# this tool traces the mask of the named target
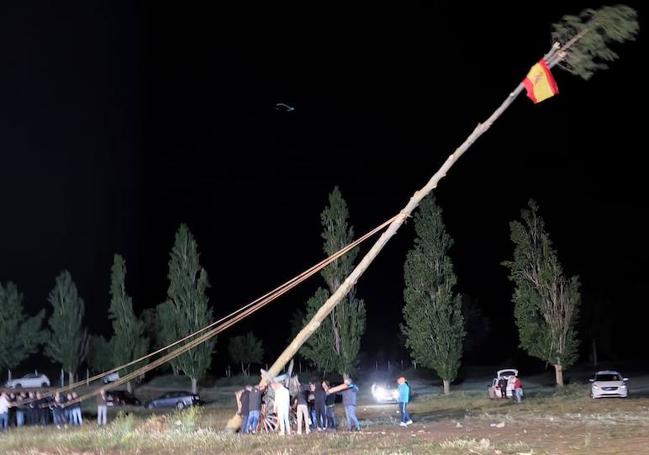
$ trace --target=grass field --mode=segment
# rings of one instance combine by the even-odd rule
[[[346,453],[391,454],[416,453],[465,454],[534,454],[548,453],[571,454],[594,453],[600,454],[649,453],[649,397],[623,399],[591,400],[584,385],[574,385],[560,393],[548,392],[531,393],[521,405],[515,405],[508,401],[492,401],[485,398],[483,391],[457,392],[446,397],[424,393],[409,407],[416,423],[406,428],[399,427],[396,406],[367,404],[357,407],[363,428],[361,433],[336,432],[284,437],[274,434],[240,435],[227,433],[222,430],[233,409],[226,398],[231,391],[221,387],[222,400],[201,408],[163,414],[140,410],[129,410],[128,415],[118,415],[113,409],[108,427],[99,429],[90,421],[81,428],[28,428],[16,429],[0,435],[0,454],[172,454],[226,453],[231,454],[301,454]],[[342,420],[342,409],[337,409],[338,418]]]

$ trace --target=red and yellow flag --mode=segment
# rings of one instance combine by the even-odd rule
[[[531,68],[527,76],[523,82],[523,84],[527,92],[527,95],[535,104],[553,96],[558,93],[558,87],[545,61],[542,59]]]

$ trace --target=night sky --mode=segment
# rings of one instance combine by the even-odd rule
[[[30,313],[49,306],[46,299],[58,272],[69,269],[86,303],[86,320],[91,333],[111,333],[107,317],[109,276],[113,253],[122,253],[128,264],[127,284],[138,311],[165,300],[168,255],[179,223],[187,223],[196,238],[213,287],[208,292],[217,317],[257,297],[323,258],[319,216],[334,185],[339,185],[348,203],[356,234],[361,234],[398,212],[480,121],[485,120],[551,45],[550,24],[566,14],[601,5],[583,2],[516,3],[406,2],[350,8],[347,2],[327,2],[308,9],[300,5],[261,7],[248,3],[236,11],[212,3],[178,3],[105,0],[54,2],[24,0],[0,5],[0,154],[0,282],[15,281]],[[480,359],[495,362],[523,356],[516,346],[510,283],[501,262],[513,254],[508,225],[532,197],[537,200],[567,274],[581,276],[583,301],[581,331],[587,345],[594,308],[608,320],[609,359],[647,358],[643,346],[633,341],[646,326],[648,308],[645,176],[647,90],[645,73],[646,53],[641,2],[626,2],[640,11],[641,33],[637,41],[618,48],[621,59],[587,82],[555,69],[560,95],[536,106],[522,96],[453,169],[435,192],[456,247],[452,250],[460,291],[478,301],[493,329]],[[402,356],[399,345],[404,259],[413,239],[412,222],[392,240],[359,283],[358,295],[367,301],[366,351],[392,359]],[[251,329],[265,341],[270,362],[286,344],[290,315],[323,283],[319,276],[231,331],[235,335]],[[226,333],[220,339],[214,373],[223,372]],[[272,108],[278,101],[295,106],[295,112],[278,112]]]

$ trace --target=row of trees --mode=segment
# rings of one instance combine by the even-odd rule
[[[68,271],[60,273],[48,298],[53,310],[46,329],[41,329],[45,314],[44,309],[33,317],[24,313],[21,295],[13,283],[0,284],[0,368],[14,368],[43,344],[46,355],[68,372],[70,381],[84,360],[96,371],[104,371],[140,358],[152,347],[163,347],[213,322],[213,311],[206,293],[209,283],[207,273],[200,263],[197,243],[186,225],[181,225],[170,253],[167,298],[162,304],[136,315],[126,287],[126,262],[120,255],[115,255],[111,271],[109,318],[114,331],[111,338],[89,335],[83,324],[85,305]],[[415,216],[415,239],[404,265],[404,298],[402,330],[407,348],[416,364],[433,369],[443,381],[444,392],[449,393],[451,382],[456,378],[465,345],[467,310],[463,310],[462,297],[456,290],[457,280],[449,254],[453,241],[443,223],[442,212],[432,196],[423,200]],[[566,278],[535,202],[531,201],[520,220],[511,223],[511,239],[515,245],[513,259],[504,263],[515,286],[513,298],[515,319],[522,349],[555,367],[557,384],[563,385],[562,371],[575,361],[578,343],[575,330],[580,298],[578,277]],[[301,349],[300,354],[323,373],[332,372],[349,375],[355,371],[366,322],[365,302],[352,290]],[[353,229],[349,222],[349,209],[338,188],[334,188],[321,217],[325,253],[330,256],[353,240]],[[351,272],[358,252],[356,249],[322,270],[323,284],[306,303],[305,312],[297,314],[293,323],[297,329],[305,324]],[[198,381],[210,368],[216,337],[172,360],[170,365],[174,373],[189,376],[195,393]],[[243,374],[250,374],[250,364],[262,363],[263,344],[251,333],[231,339],[228,348],[231,359],[240,364]],[[128,373],[142,364],[138,364],[123,371]]]
[[[53,309],[48,323],[49,329],[43,329],[42,325],[45,315],[45,310],[41,310],[37,315],[31,317],[25,314],[22,301],[23,295],[11,281],[5,285],[0,282],[0,368],[12,369],[38,350],[41,345],[45,345],[45,354],[51,359],[61,364],[62,368],[69,373],[71,379],[81,362],[85,359],[88,349],[88,335],[82,324],[85,306],[68,271],[64,271],[56,279],[55,285],[47,298]]]
[[[451,382],[456,378],[465,346],[466,320],[472,317],[456,288],[457,280],[449,253],[454,241],[447,232],[442,217],[442,212],[432,196],[423,200],[415,215],[415,236],[413,248],[408,252],[404,267],[404,298],[402,331],[405,336],[405,344],[415,363],[434,370],[442,380],[445,394],[449,392]],[[563,370],[576,360],[578,341],[575,330],[580,300],[578,277],[565,277],[535,202],[530,200],[528,209],[522,211],[521,220],[510,223],[511,239],[514,245],[513,259],[502,264],[508,268],[515,287],[513,296],[515,321],[518,328],[520,346],[530,354],[555,367],[557,385],[563,386]],[[323,372],[335,372],[345,375],[351,374],[357,366],[361,338],[365,330],[365,304],[352,291],[332,312],[300,350],[302,356]],[[349,223],[349,211],[339,189],[335,188],[329,196],[329,203],[321,214],[325,254],[330,255],[352,241],[353,230]],[[354,250],[322,271],[322,276],[327,287],[320,287],[306,303],[306,314],[298,312],[294,315],[292,325],[299,327],[304,326],[353,269],[358,250]]]
[[[53,309],[46,329],[42,328],[45,310],[32,317],[25,314],[22,303],[22,295],[13,283],[0,284],[0,368],[14,368],[44,345],[44,354],[68,372],[70,382],[85,359],[94,371],[103,371],[139,358],[148,352],[150,345],[162,347],[210,324],[214,317],[205,292],[209,285],[207,273],[200,265],[197,244],[187,226],[182,224],[176,234],[169,262],[167,299],[154,309],[145,310],[139,317],[135,314],[132,299],[126,289],[126,263],[120,255],[115,255],[111,271],[109,318],[112,322],[113,333],[110,339],[99,336],[89,336],[84,324],[85,305],[69,272],[64,270],[56,279],[55,285],[47,298]],[[195,393],[198,381],[209,369],[216,339],[214,339],[174,359],[171,364],[174,373],[187,375],[190,379]],[[127,373],[142,365],[140,363],[120,372]]]

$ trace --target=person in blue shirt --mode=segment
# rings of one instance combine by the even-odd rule
[[[338,393],[342,395],[349,431],[360,431],[360,425],[355,413],[356,405],[356,400],[359,389],[353,382],[351,378],[347,378],[341,385],[328,389],[326,394]]]
[[[405,427],[413,423],[409,415],[407,410],[407,406],[409,401],[410,393],[410,388],[407,382],[405,377],[402,376],[397,379],[398,385],[398,396],[397,403],[399,408],[399,412],[401,416],[400,426]]]

